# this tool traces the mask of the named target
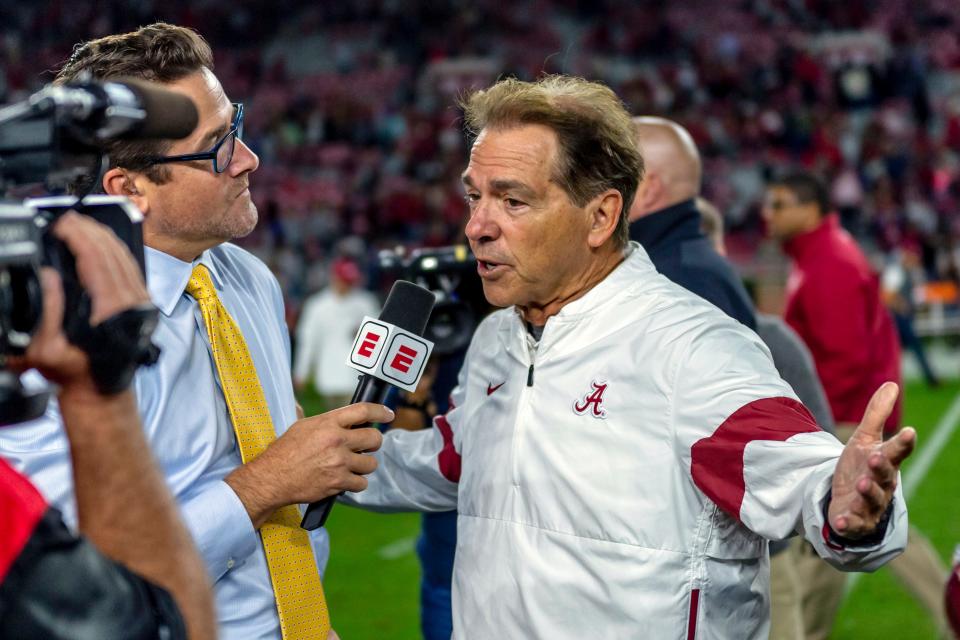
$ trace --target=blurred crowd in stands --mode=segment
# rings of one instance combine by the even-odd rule
[[[960,2],[955,0],[772,0],[713,1],[541,0],[494,1],[360,0],[349,2],[178,0],[95,0],[83,3],[49,0],[35,3],[13,2],[0,4],[0,104],[21,99],[53,78],[51,73],[70,53],[68,44],[160,20],[196,27],[215,47],[217,73],[232,98],[247,104],[246,139],[262,159],[251,189],[261,210],[261,225],[242,243],[267,261],[282,281],[293,324],[304,297],[326,283],[329,262],[340,253],[354,254],[372,266],[377,249],[396,246],[438,246],[461,241],[465,212],[459,177],[468,152],[455,97],[507,74],[529,80],[545,72],[571,73],[602,80],[614,88],[634,114],[660,114],[683,123],[695,137],[706,161],[704,194],[722,210],[731,231],[727,245],[746,277],[762,281],[783,264],[764,237],[758,210],[766,178],[788,165],[815,169],[827,178],[844,224],[867,247],[880,269],[908,254],[909,276],[921,293],[929,281],[949,311],[960,272]]]

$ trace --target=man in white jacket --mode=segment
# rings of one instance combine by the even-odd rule
[[[884,385],[875,396],[857,433],[846,447],[820,429],[773,366],[768,351],[754,333],[656,272],[642,247],[628,244],[625,217],[643,170],[626,111],[608,87],[574,78],[551,76],[534,83],[506,79],[465,99],[466,124],[477,135],[463,179],[470,215],[466,229],[488,301],[506,308],[486,318],[475,334],[447,415],[436,418],[434,430],[388,433],[367,492],[348,498],[359,505],[380,510],[459,510],[457,555],[454,572],[454,636],[460,638],[766,638],[769,619],[767,540],[803,534],[829,562],[848,569],[873,570],[902,550],[906,537],[906,509],[897,485],[899,464],[912,450],[916,435],[910,428],[883,443],[880,429],[897,396],[896,385]]]

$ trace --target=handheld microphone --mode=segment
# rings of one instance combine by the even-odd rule
[[[409,391],[415,391],[434,344],[422,337],[436,299],[432,291],[407,281],[399,280],[393,285],[378,319],[365,318],[358,332],[347,365],[362,372],[350,404],[365,402],[383,404],[391,386],[397,386]],[[331,496],[309,505],[301,523],[302,529],[311,530],[324,526],[337,496]]]
[[[36,115],[54,112],[60,117],[93,135],[99,141],[119,139],[178,139],[190,135],[197,125],[198,115],[195,105],[189,97],[163,88],[159,85],[131,78],[116,78],[108,81],[49,86],[33,95],[29,100],[31,111]]]

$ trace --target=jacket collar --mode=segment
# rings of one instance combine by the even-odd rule
[[[648,276],[657,273],[645,249],[634,241],[627,246],[625,258],[610,274],[581,297],[567,304],[554,316],[550,320],[556,319],[565,323],[575,321],[584,316],[592,313],[616,298],[628,288],[637,284],[646,275]]]
[[[823,243],[840,229],[839,218],[834,212],[824,217],[822,221],[818,226],[811,230],[792,237],[783,244],[784,251],[793,259],[798,261],[821,250]]]
[[[184,292],[194,267],[198,264],[204,264],[210,272],[215,287],[219,294],[223,292],[223,281],[217,262],[209,249],[192,262],[185,262],[175,257],[150,247],[144,247],[148,291],[152,301],[164,315],[170,316]]]
[[[634,221],[630,226],[630,239],[638,242],[649,251],[653,251],[663,245],[668,245],[682,240],[704,236],[700,230],[700,216],[693,199],[688,199],[644,216]]]
[[[657,272],[646,251],[637,242],[630,242],[625,252],[625,259],[605,278],[580,298],[567,304],[556,314],[548,319],[538,349],[541,358],[550,349],[551,345],[575,328],[578,323],[585,318],[600,312],[609,305],[618,303],[623,295],[629,290],[637,287],[657,276]],[[509,346],[513,340],[520,340],[516,343],[525,351],[527,328],[519,308],[512,307],[511,312],[505,315],[499,326],[500,333],[509,353],[513,350]],[[517,358],[524,359],[517,353]]]

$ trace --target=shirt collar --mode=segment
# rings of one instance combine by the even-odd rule
[[[536,343],[536,350],[542,354],[548,350],[551,343],[555,343],[559,332],[563,333],[582,319],[596,312],[610,303],[620,300],[624,291],[657,274],[656,270],[645,249],[636,242],[630,242],[624,251],[624,260],[608,275],[580,298],[567,304],[556,314],[548,318],[541,340]],[[503,317],[507,319],[512,318],[515,322],[509,320],[501,322],[499,329],[508,348],[512,341],[511,334],[517,331],[524,341],[532,340],[519,307],[514,306],[511,313]],[[528,352],[535,350],[528,345]]]
[[[219,293],[223,291],[223,282],[217,263],[209,249],[192,262],[186,262],[168,254],[150,247],[144,247],[148,291],[152,301],[165,316],[170,316],[184,292],[194,267],[198,264],[204,264],[210,272],[215,288]]]
[[[806,254],[817,251],[823,240],[834,233],[840,228],[839,218],[834,212],[824,217],[822,221],[818,226],[811,230],[792,237],[783,244],[784,250],[787,254],[796,260],[801,258]]]

